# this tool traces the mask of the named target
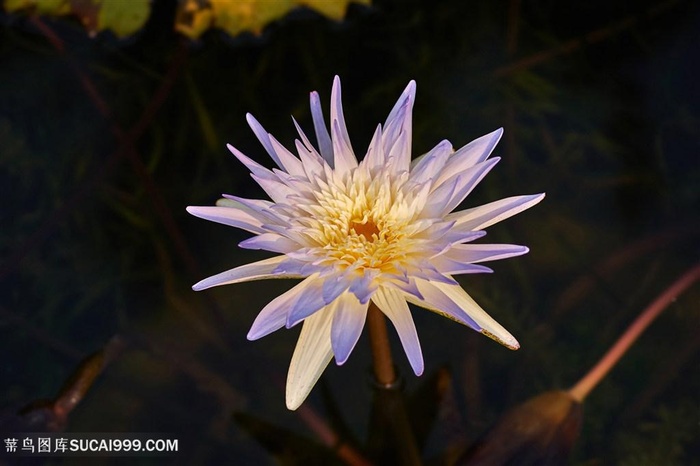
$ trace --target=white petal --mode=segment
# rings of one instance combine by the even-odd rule
[[[483,334],[509,348],[514,350],[520,347],[519,343],[510,333],[491,317],[459,286],[440,283],[417,281],[419,289],[425,297],[425,303],[415,303],[449,318],[453,318],[466,324]],[[467,319],[462,318],[466,315]]]
[[[480,163],[464,171],[458,175],[445,181],[443,185],[436,189],[436,193],[444,186],[448,186],[454,182],[454,187],[452,191],[452,196],[443,204],[434,205],[432,202],[432,194],[425,207],[431,206],[428,210],[428,216],[435,217],[433,216],[442,217],[457,207],[500,160],[500,158],[494,158]]]
[[[344,173],[349,169],[357,166],[357,159],[352,149],[351,143],[344,118],[341,96],[341,85],[339,77],[335,76],[332,89],[330,111],[331,135],[334,157],[334,169],[340,173]]]
[[[291,188],[280,180],[279,177],[274,174],[270,176],[262,177],[252,173],[251,177],[255,180],[274,202],[279,203],[284,203],[289,195],[298,194],[298,191]]]
[[[355,346],[360,336],[365,323],[368,305],[367,303],[361,304],[353,293],[344,293],[337,298],[330,307],[334,312],[331,330],[331,342],[335,358],[338,365],[344,364]]]
[[[206,206],[188,206],[186,209],[191,215],[208,220],[242,229],[256,234],[263,233],[265,230],[261,228],[262,222],[252,213],[246,209],[245,210],[232,207]]]
[[[431,179],[437,179],[442,169],[453,149],[451,144],[448,140],[443,140],[430,151],[422,157],[411,168],[411,172],[410,181],[417,183],[421,183]]]
[[[453,246],[445,255],[449,258],[462,263],[476,263],[480,262],[498,260],[525,254],[530,250],[527,247],[518,245],[504,244],[459,244]]]
[[[227,147],[252,173],[252,177],[265,191],[274,202],[284,202],[287,195],[293,192],[282,180],[279,175],[255,162],[228,143]],[[286,174],[284,172],[277,172]]]
[[[537,204],[546,196],[543,192],[542,194],[518,196],[511,197],[492,202],[481,206],[449,214],[445,220],[456,220],[456,226],[463,226],[473,230],[480,230],[506,219],[531,207]]]
[[[252,173],[261,177],[269,176],[273,176],[273,172],[254,161],[230,144],[227,144],[227,147],[232,154],[252,172]]]
[[[204,290],[211,287],[242,282],[272,278],[302,278],[298,275],[284,272],[275,272],[275,270],[280,263],[286,259],[286,256],[281,255],[275,257],[244,265],[237,267],[207,278],[199,282],[191,287],[196,291]]]
[[[271,135],[269,135],[269,140],[273,148],[284,166],[283,168],[291,175],[296,176],[304,176],[304,171],[300,160]]]
[[[487,267],[481,265],[457,261],[447,257],[444,254],[430,259],[435,268],[444,274],[449,275],[469,274],[476,273],[493,273],[493,270]]]
[[[361,164],[371,170],[372,170],[378,167],[383,167],[385,164],[385,156],[382,143],[382,129],[381,125],[378,125],[371,140],[366,154]]]
[[[410,364],[416,375],[422,375],[424,368],[424,363],[419,339],[417,333],[416,328],[406,301],[400,292],[388,287],[380,287],[371,299],[385,315],[390,319],[398,334],[403,347]]]
[[[333,148],[331,138],[325,123],[318,93],[314,91],[310,95],[310,103],[313,122],[321,155],[332,167],[334,162],[333,157]]]
[[[286,253],[300,248],[301,246],[293,240],[282,236],[276,233],[264,233],[243,241],[239,243],[239,247],[246,249],[261,250],[265,250],[273,252]]]
[[[291,362],[287,379],[286,392],[286,404],[288,409],[296,410],[306,398],[332,358],[331,340],[330,333],[333,314],[325,309],[307,318],[304,323]]]
[[[503,129],[499,128],[498,130],[483,136],[473,141],[459,149],[450,157],[437,180],[435,184],[441,184],[456,173],[460,173],[465,170],[487,159],[499,141],[503,133]]]
[[[423,297],[422,299],[412,294],[406,294],[405,297],[409,302],[425,308],[454,321],[470,327],[480,332],[481,328],[477,323],[469,314],[437,287],[437,283],[420,279],[416,279],[416,284],[418,289]],[[446,285],[449,286],[458,286],[456,285]]]
[[[231,195],[224,194],[224,199],[217,200],[217,205],[231,206],[248,212],[264,224],[276,224],[281,223],[286,225],[287,219],[283,218],[276,214],[274,210],[275,204],[269,201],[256,199],[249,199]]]
[[[410,166],[411,156],[412,132],[412,110],[415,99],[416,83],[412,79],[407,86],[392,109],[383,127],[384,137],[384,150],[385,154],[397,157],[397,165],[396,169],[400,171],[408,171]],[[399,147],[396,147],[392,153],[392,149],[400,139],[400,135],[402,139]]]
[[[255,118],[252,114],[248,113],[246,115],[246,120],[258,139],[270,156],[275,162],[279,167],[284,169],[284,165],[280,160],[274,149],[270,143],[269,134]]]
[[[340,124],[337,120],[333,120],[331,130],[333,144],[334,160],[334,169],[336,174],[343,175],[358,165],[356,157],[352,151],[348,141],[342,135]]]

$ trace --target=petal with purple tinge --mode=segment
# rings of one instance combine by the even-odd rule
[[[333,144],[334,160],[334,171],[341,176],[358,166],[357,160],[348,142],[342,137],[342,133],[340,128],[340,124],[337,120],[333,120],[331,130]]]
[[[431,262],[437,270],[444,274],[451,275],[482,273],[491,273],[494,271],[487,267],[481,265],[468,263],[458,262],[443,255],[431,258]]]
[[[276,233],[264,233],[243,241],[239,243],[239,247],[246,249],[265,250],[273,252],[286,253],[298,249],[300,246],[295,242]]]
[[[277,330],[285,325],[288,313],[301,294],[310,287],[317,278],[315,275],[307,278],[286,292],[276,298],[265,306],[256,318],[249,331],[247,337],[250,340],[256,340]]]
[[[448,199],[445,203],[437,207],[433,215],[442,217],[456,208],[472,191],[476,186],[500,160],[500,158],[494,158],[478,164],[464,171],[453,179],[448,179],[444,184],[449,184],[454,182],[454,188],[452,197]]]
[[[323,287],[325,280],[318,278],[318,274],[314,274],[315,280],[309,282],[308,286],[303,290],[299,294],[294,300],[289,303],[288,313],[286,323],[286,328],[291,328],[333,301],[342,291],[336,290],[337,296],[328,296],[328,301],[323,295]]]
[[[503,128],[499,128],[498,130],[483,136],[473,141],[459,149],[453,154],[445,165],[443,170],[436,182],[438,185],[454,175],[455,173],[459,173],[487,159],[499,141],[503,133]]]
[[[390,154],[390,150],[395,146],[401,135],[404,139],[401,147],[397,147],[392,155],[397,158],[396,171],[408,171],[410,166],[411,156],[410,152],[412,137],[412,114],[413,104],[415,100],[416,82],[411,80],[392,109],[383,127],[384,137],[384,151],[387,156]]]
[[[275,257],[244,265],[237,267],[207,278],[193,285],[193,290],[198,291],[206,289],[211,287],[237,283],[272,278],[301,278],[299,275],[290,273],[280,272],[273,272],[286,258],[287,256],[281,255]]]
[[[498,260],[526,254],[529,250],[526,246],[507,244],[458,244],[453,246],[450,250],[445,253],[445,256],[458,262],[467,263],[471,264],[481,262]]]
[[[335,300],[328,310],[333,310],[333,318],[331,330],[331,343],[336,361],[338,365],[344,364],[355,346],[361,334],[365,322],[368,304],[361,304],[353,293],[344,293]]]
[[[411,167],[411,172],[410,180],[417,183],[421,183],[431,179],[436,179],[441,171],[453,150],[450,141],[443,140]]]
[[[290,365],[287,379],[286,392],[286,404],[288,409],[296,410],[306,398],[332,358],[331,338],[330,334],[333,314],[324,310],[313,315],[304,322]]]
[[[477,323],[480,328],[480,332],[512,350],[518,349],[520,346],[516,339],[504,328],[489,315],[459,286],[448,285],[440,283],[435,283],[434,286],[444,293],[451,300],[457,304]]]
[[[366,154],[361,164],[369,169],[372,170],[378,167],[382,167],[386,164],[382,141],[382,128],[380,124],[376,128],[370,143]]]
[[[339,77],[335,76],[332,88],[331,96],[330,115],[331,135],[334,157],[334,169],[343,173],[349,168],[354,168],[358,163],[353,151],[344,117],[341,98],[341,85]]]
[[[380,287],[371,299],[385,315],[390,319],[398,334],[403,347],[410,364],[416,375],[422,375],[424,368],[424,363],[420,344],[415,325],[406,301],[400,292],[394,289],[387,287]]]
[[[218,223],[242,229],[256,234],[263,233],[265,230],[261,228],[262,222],[252,213],[247,209],[241,209],[233,207],[205,206],[188,206],[186,209],[191,215]]]
[[[269,134],[269,140],[273,148],[284,166],[284,170],[291,175],[298,176],[304,176],[304,170],[301,161],[292,153],[287,149],[273,136]]]
[[[273,147],[271,143],[269,134],[262,126],[252,114],[248,113],[246,115],[246,120],[260,142],[274,161],[280,168],[285,169],[284,165],[278,156]]]
[[[475,320],[461,307],[446,295],[438,286],[439,282],[429,282],[425,280],[417,279],[415,284],[423,297],[422,299],[412,294],[404,294],[406,300],[412,303],[425,308],[456,322],[466,325],[477,331],[481,331],[481,328]],[[444,285],[446,286],[459,287],[458,285]]]
[[[544,193],[541,194],[517,196],[506,198],[473,208],[452,213],[447,216],[445,220],[456,220],[456,226],[463,226],[473,230],[483,229],[519,213],[537,204],[545,197]]]
[[[329,165],[333,166],[333,148],[331,138],[325,123],[318,93],[314,91],[310,93],[310,103],[313,123],[319,147],[320,153]]]

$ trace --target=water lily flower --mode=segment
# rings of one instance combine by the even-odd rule
[[[423,156],[411,161],[412,115],[416,84],[411,80],[383,124],[377,127],[362,162],[358,162],[349,137],[342,109],[340,80],[337,76],[332,85],[329,128],[326,124],[317,92],[309,94],[317,146],[313,145],[298,124],[297,157],[267,132],[251,114],[246,115],[249,125],[278,168],[267,169],[228,144],[228,148],[245,166],[272,201],[226,195],[214,206],[193,206],[186,208],[192,215],[252,232],[254,236],[240,243],[239,247],[276,252],[274,257],[240,266],[205,279],[193,286],[194,291],[234,283],[272,278],[296,278],[304,280],[266,305],[255,320],[247,336],[254,341],[279,329],[303,324],[287,377],[286,404],[291,411],[299,407],[333,357],[338,365],[345,363],[361,335],[370,302],[377,306],[394,325],[415,375],[423,374],[424,361],[408,302],[475,329],[511,349],[520,347],[515,338],[491,317],[460,287],[454,275],[493,271],[480,263],[526,254],[528,248],[520,245],[471,243],[485,235],[484,229],[539,203],[545,194],[515,196],[452,213],[500,159],[489,157],[502,134],[502,128],[481,137],[455,151],[446,139]]]

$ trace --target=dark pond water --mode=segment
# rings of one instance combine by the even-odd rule
[[[345,366],[330,365],[299,413],[284,408],[284,381],[299,329],[281,330],[252,343],[245,337],[260,308],[296,283],[290,280],[259,281],[193,293],[191,284],[214,273],[270,255],[236,247],[248,233],[188,216],[187,205],[212,205],[224,192],[254,199],[266,196],[224,145],[229,142],[267,168],[273,164],[244,120],[248,111],[290,149],[296,136],[290,114],[312,133],[307,93],[317,89],[327,110],[333,75],[342,77],[345,114],[354,147],[360,155],[409,80],[416,79],[413,152],[418,157],[446,138],[456,147],[503,126],[506,133],[494,153],[503,159],[462,205],[470,207],[517,194],[548,193],[542,204],[489,229],[489,241],[528,245],[529,255],[493,263],[494,274],[460,276],[460,284],[521,342],[515,353],[467,328],[419,308],[412,309],[425,358],[425,375],[414,377],[393,329],[389,333],[397,367],[403,378],[408,414],[416,421],[420,455],[427,464],[449,464],[509,408],[545,391],[570,388],[593,366],[633,319],[698,260],[700,173],[699,9],[690,1],[495,2],[375,0],[373,7],[352,6],[345,21],[337,23],[305,10],[270,25],[259,38],[246,34],[233,39],[214,31],[191,43],[173,33],[170,2],[157,2],[146,30],[123,42],[104,33],[91,40],[76,22],[0,15],[0,391],[3,430],[47,429],[48,408],[18,411],[35,400],[54,398],[74,372],[98,375],[61,426],[69,432],[162,432],[179,439],[180,451],[170,458],[137,457],[131,464],[276,464],[327,464],[340,461],[313,428],[310,419],[320,418],[358,452],[387,463],[396,450],[372,425],[371,354],[366,330]],[[700,456],[700,320],[697,285],[680,294],[585,401],[581,431],[569,461],[577,465],[618,464],[630,465],[695,464]],[[106,346],[108,366],[78,369],[79,361]],[[81,458],[54,457],[49,464],[78,464]]]

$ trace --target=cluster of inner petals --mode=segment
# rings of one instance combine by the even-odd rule
[[[305,235],[310,241],[311,255],[339,269],[353,268],[360,272],[366,269],[373,269],[381,273],[397,273],[406,259],[412,243],[409,225],[416,213],[406,207],[404,191],[405,183],[405,177],[395,175],[383,170],[373,176],[361,165],[342,179],[325,180],[320,187],[318,179],[312,189],[314,193],[305,205],[293,206],[301,213],[299,217],[291,219],[292,223],[302,224]]]

